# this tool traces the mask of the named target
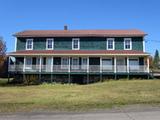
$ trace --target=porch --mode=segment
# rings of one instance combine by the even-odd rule
[[[81,74],[94,73],[92,74],[101,73],[105,74],[110,73],[116,74],[131,73],[149,73],[149,58],[145,56],[146,57],[138,56],[140,57],[130,56],[121,56],[101,57],[103,56],[95,57],[91,57],[93,56],[87,57],[79,57],[75,56],[70,57],[66,57],[58,56],[60,57],[50,56],[32,56],[17,57],[13,59],[10,55],[9,60],[8,72],[18,72],[36,74],[42,73],[55,74],[69,74],[67,73],[74,74]]]

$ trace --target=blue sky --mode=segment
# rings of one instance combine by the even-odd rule
[[[70,29],[139,29],[144,31],[149,34],[146,38],[147,42],[146,43],[146,51],[152,54],[154,53],[156,49],[160,50],[160,1],[158,0],[0,0],[0,36],[4,36],[3,37],[7,44],[8,52],[14,50],[14,37],[11,35],[16,32],[28,29],[63,29],[63,27],[66,23]]]

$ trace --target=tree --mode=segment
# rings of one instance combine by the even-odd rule
[[[155,52],[153,63],[153,67],[158,69],[159,67],[160,58],[159,57],[159,53],[157,49]]]
[[[4,38],[0,37],[0,73],[2,74],[4,71],[6,67],[4,64],[5,64],[7,58],[6,57],[6,48],[7,50],[6,46],[6,42],[2,39]],[[5,67],[5,68],[4,69],[4,67]]]

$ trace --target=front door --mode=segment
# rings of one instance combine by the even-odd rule
[[[117,58],[117,63],[116,61],[117,65],[117,72],[126,72],[125,58]]]

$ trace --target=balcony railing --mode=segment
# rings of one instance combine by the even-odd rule
[[[76,72],[91,73],[114,72],[118,73],[133,72],[148,72],[148,70],[147,65],[131,65],[128,67],[125,65],[117,65],[116,67],[113,65],[102,65],[104,66],[96,65],[70,65],[72,66],[66,65],[41,65],[43,66],[37,65],[25,65],[25,68],[24,65],[9,65],[8,71],[9,70],[11,72],[55,72],[59,73],[74,72],[72,73]]]

